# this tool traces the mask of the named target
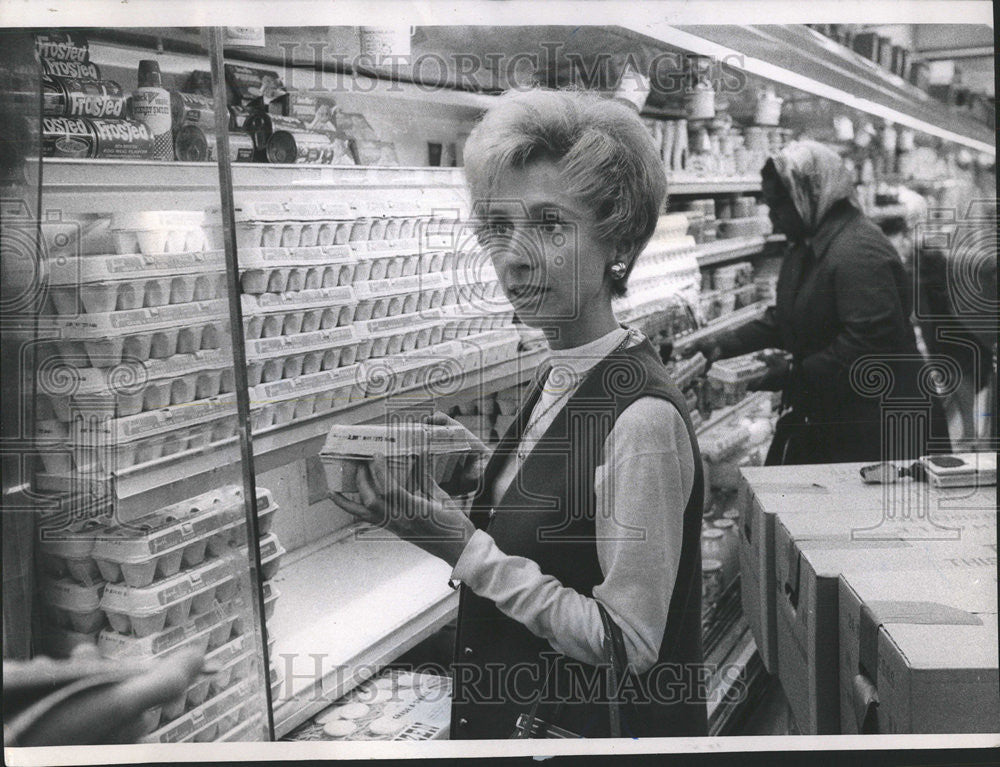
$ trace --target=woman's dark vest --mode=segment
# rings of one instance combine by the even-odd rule
[[[537,563],[543,572],[587,597],[604,580],[595,545],[595,469],[604,462],[604,442],[620,414],[639,397],[657,396],[674,404],[687,426],[695,461],[694,487],[684,512],[681,557],[657,663],[622,691],[634,700],[623,716],[622,737],[697,736],[707,735],[705,674],[702,665],[701,566],[700,535],[703,499],[702,465],[695,435],[681,391],[671,382],[650,342],[646,341],[605,358],[591,370],[531,452],[491,516],[490,495],[505,458],[516,448],[541,389],[537,383],[491,458],[470,516],[477,527],[486,530],[505,554],[525,557]],[[527,711],[543,683],[549,684],[538,717],[587,737],[609,737],[606,675],[596,667],[563,656],[522,624],[502,614],[493,602],[462,586],[456,638],[451,739],[500,739],[510,737],[517,715]],[[557,657],[555,676],[548,676]],[[622,528],[624,534],[643,534]]]

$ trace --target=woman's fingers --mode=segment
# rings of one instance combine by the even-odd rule
[[[351,499],[340,493],[332,492],[331,499],[337,506],[347,513],[364,520],[369,521],[373,520],[377,514],[365,505]]]

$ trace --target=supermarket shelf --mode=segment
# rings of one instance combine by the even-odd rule
[[[668,176],[668,194],[673,196],[684,195],[726,194],[731,193],[759,192],[761,187],[760,176],[752,177],[725,179],[702,179],[676,178]]]
[[[674,340],[674,350],[681,350],[688,347],[697,342],[710,337],[720,332],[734,328],[760,317],[769,305],[769,301],[760,301],[735,311],[728,315],[712,322],[700,329]]]
[[[855,53],[801,25],[692,25],[679,28],[664,22],[633,27],[623,26],[623,33],[653,44],[718,58],[750,73],[845,105],[875,116],[996,157],[995,135],[988,127],[947,107],[922,91]]]
[[[764,247],[766,240],[763,236],[725,239],[699,245],[696,258],[700,267],[704,267],[718,264],[759,253]]]
[[[60,489],[79,498],[105,497],[114,502],[118,518],[126,521],[148,513],[149,509],[168,505],[221,485],[240,482],[240,451],[236,437],[195,450],[187,451],[115,473],[112,491],[107,479],[88,480],[75,474],[70,485]],[[253,439],[255,470],[260,473],[318,453],[327,432],[334,423],[366,423],[385,417],[388,398],[380,397],[269,430]],[[432,404],[437,410],[529,381],[545,351],[535,351],[484,369],[465,373],[464,377],[451,385],[448,392],[433,396],[420,394],[417,390],[394,395],[392,403],[412,408],[425,408]]]
[[[290,556],[274,580],[281,593],[274,616],[267,625],[277,641],[271,658],[282,669],[284,681],[275,702],[275,732],[279,738],[376,673],[388,663],[451,620],[457,612],[458,594],[447,585],[450,569],[446,563],[389,534],[363,524],[353,524]]]
[[[698,436],[705,434],[719,424],[733,416],[756,407],[772,395],[768,392],[755,392],[750,394],[741,401],[733,405],[714,410],[711,416],[697,427],[696,432]]]

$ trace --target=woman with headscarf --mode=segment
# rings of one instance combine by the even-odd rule
[[[917,431],[889,444],[883,435],[884,403],[910,395],[919,397],[917,377],[921,363],[910,321],[909,289],[901,260],[880,229],[857,208],[852,175],[836,152],[814,141],[795,141],[767,161],[762,170],[762,191],[775,231],[786,234],[788,245],[779,273],[775,303],[761,318],[713,340],[701,348],[710,361],[772,348],[786,350],[792,357],[776,356],[768,359],[769,370],[754,388],[783,392],[784,415],[780,421],[766,461],[769,465],[881,460],[885,458],[909,458],[925,452],[928,422],[916,413]],[[867,376],[851,369],[861,358],[872,355]]]

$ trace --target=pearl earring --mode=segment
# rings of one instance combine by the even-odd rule
[[[609,270],[613,279],[620,280],[625,277],[628,268],[626,263],[620,260],[612,263],[610,266]]]

